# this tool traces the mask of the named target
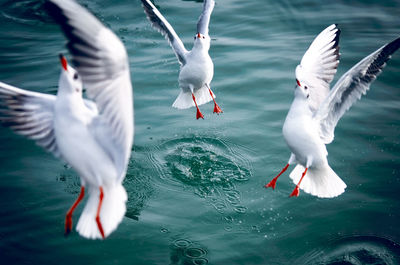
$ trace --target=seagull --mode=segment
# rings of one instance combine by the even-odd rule
[[[151,24],[155,28],[166,38],[173,49],[181,67],[180,69],[179,78],[180,93],[172,106],[179,109],[186,109],[192,107],[196,107],[197,111],[196,115],[196,119],[205,119],[198,106],[206,103],[212,100],[214,101],[214,113],[222,113],[221,109],[217,104],[215,100],[215,95],[211,89],[210,84],[214,73],[212,60],[208,53],[211,39],[208,33],[210,18],[212,12],[215,4],[214,0],[204,0],[203,11],[199,18],[197,25],[197,32],[194,38],[194,43],[191,51],[186,50],[181,40],[172,27],[150,0],[141,0],[147,17]]]
[[[64,160],[74,168],[80,176],[81,190],[77,199],[68,211],[65,218],[65,234],[68,235],[72,229],[72,214],[87,190],[89,197],[79,219],[76,229],[81,236],[92,239],[103,239],[116,229],[126,211],[127,195],[122,183],[125,176],[133,142],[133,114],[132,89],[127,54],[122,42],[110,30],[106,28],[89,12],[73,0],[48,0],[45,5],[48,12],[61,27],[68,40],[67,46],[72,56],[72,60],[77,69],[69,65],[65,57],[60,54],[61,72],[59,79],[57,95],[44,94],[25,90],[0,82],[0,119],[3,125],[8,126],[17,133],[33,140],[56,157]],[[88,99],[82,97],[83,84],[85,86]]]
[[[280,175],[286,171],[291,164],[297,164],[290,176],[296,186],[290,196],[299,196],[299,188],[312,195],[322,198],[332,198],[340,195],[345,191],[346,185],[341,179],[331,168],[328,163],[326,145],[333,141],[335,128],[339,120],[348,109],[369,90],[370,85],[380,73],[393,53],[400,47],[400,37],[393,41],[383,46],[359,62],[343,75],[331,89],[329,88],[337,69],[339,62],[339,43],[340,29],[334,24],[328,27],[317,36],[304,55],[300,64],[296,68],[296,84],[294,94],[294,99],[283,126],[283,135],[286,142],[291,151],[291,155],[287,164],[276,177],[265,186],[275,188],[276,182]]]

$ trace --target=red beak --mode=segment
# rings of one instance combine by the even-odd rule
[[[197,36],[199,39],[201,37],[200,33],[198,33]]]
[[[62,66],[65,71],[68,71],[67,66],[68,64],[66,58],[61,54],[59,55],[60,61]]]

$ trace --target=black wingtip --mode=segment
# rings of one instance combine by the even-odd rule
[[[383,51],[384,52],[388,54],[389,55],[390,55],[397,51],[400,47],[400,37],[398,37],[398,38],[389,43],[384,46]]]
[[[44,3],[44,7],[49,15],[55,20],[58,22],[61,19],[60,16],[62,12],[61,8],[54,3],[48,0]]]
[[[398,38],[389,43],[385,45],[377,51],[372,54],[378,54],[375,58],[370,64],[363,78],[365,82],[372,82],[379,74],[385,66],[386,64],[390,59],[392,54],[394,54],[400,47],[400,37],[398,37]]]
[[[341,33],[341,31],[339,27],[338,29],[338,24],[335,24],[337,30],[336,35],[333,41],[335,43],[334,46],[334,47],[338,47],[339,45],[339,41]]]

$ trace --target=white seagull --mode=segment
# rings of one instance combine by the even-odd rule
[[[205,118],[200,111],[198,106],[206,103],[212,100],[214,101],[214,113],[222,113],[221,109],[217,104],[215,100],[215,96],[210,87],[210,83],[213,77],[214,72],[213,67],[213,63],[208,53],[211,39],[208,33],[210,18],[212,12],[215,4],[214,0],[204,0],[203,11],[197,23],[197,33],[194,37],[194,44],[191,51],[186,50],[181,40],[169,23],[151,2],[150,0],[141,0],[146,14],[153,27],[157,29],[169,42],[173,49],[181,66],[179,77],[179,85],[181,90],[179,95],[172,106],[179,109],[186,109],[192,107],[196,107],[197,111],[196,118]]]
[[[23,90],[0,82],[1,122],[16,132],[31,139],[57,157],[66,161],[79,173],[81,182],[81,191],[78,198],[66,214],[65,223],[66,236],[72,229],[72,213],[84,196],[86,188],[89,196],[76,228],[80,235],[87,238],[104,238],[117,228],[126,211],[127,194],[122,184],[127,168],[133,141],[133,113],[132,90],[127,54],[122,42],[108,29],[103,26],[92,14],[72,0],[49,0],[45,5],[49,13],[61,27],[68,39],[68,46],[77,70],[68,64],[64,56],[59,55],[62,67],[56,96]],[[84,85],[89,99],[82,99],[82,82]]]
[[[290,196],[299,196],[299,188],[317,197],[326,198],[336,197],[345,191],[346,185],[328,165],[326,145],[332,142],[334,138],[334,130],[338,122],[345,112],[359,99],[366,93],[372,83],[380,73],[392,54],[400,47],[400,37],[385,45],[362,60],[343,75],[330,91],[329,87],[339,63],[339,48],[338,44],[340,32],[336,25],[330,25],[317,36],[308,49],[296,69],[296,83],[293,101],[283,126],[283,136],[292,153],[287,164],[275,178],[265,186],[275,188],[276,180],[292,163],[298,164],[289,176],[297,186]]]

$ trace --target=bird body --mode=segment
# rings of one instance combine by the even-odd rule
[[[333,197],[344,192],[346,185],[329,166],[327,158],[328,153],[325,144],[321,139],[318,133],[319,123],[313,116],[313,114],[308,104],[307,99],[301,96],[296,96],[291,106],[283,126],[283,134],[285,141],[292,153],[289,164],[298,164],[289,176],[295,184],[299,183],[302,175],[307,167],[306,178],[303,179],[298,188],[302,189],[308,193],[320,197]],[[293,197],[297,194],[297,189],[294,190]]]
[[[117,228],[126,211],[127,194],[121,183],[125,176],[133,142],[133,109],[132,88],[126,51],[122,43],[111,31],[107,29],[91,14],[73,0],[49,0],[44,4],[49,13],[61,27],[68,40],[67,46],[71,53],[77,69],[69,65],[65,57],[60,55],[61,68],[57,96],[23,90],[0,82],[0,100],[1,112],[0,121],[18,133],[36,141],[36,143],[57,157],[63,159],[79,174],[81,182],[81,191],[77,199],[66,214],[65,223],[65,235],[72,231],[72,214],[87,192],[89,197],[80,217],[76,228],[80,235],[93,239],[106,237]],[[83,85],[86,89],[87,99],[82,98]]]
[[[327,163],[327,158],[326,160],[327,153],[325,145],[321,140],[318,134],[318,126],[317,121],[313,118],[312,113],[307,104],[307,102],[304,98],[295,97],[285,121],[282,130],[285,141],[292,152],[295,156],[297,162],[303,165],[311,164],[309,166],[315,166]]]
[[[211,39],[208,33],[208,29],[211,15],[215,4],[214,0],[205,0],[203,6],[203,11],[197,23],[197,33],[194,38],[194,43],[191,51],[186,50],[181,40],[172,27],[150,0],[141,0],[147,17],[151,23],[153,27],[157,29],[162,35],[164,35],[172,47],[181,66],[178,80],[181,91],[172,106],[179,109],[186,109],[192,107],[197,107],[196,119],[204,118],[198,106],[214,100],[214,113],[222,113],[222,111],[215,101],[215,96],[210,87],[214,72],[214,66],[211,58],[209,55],[210,43]]]
[[[69,74],[63,69],[61,72],[58,92],[54,108],[54,132],[58,148],[63,157],[69,164],[74,165],[74,169],[78,172],[82,179],[82,183],[86,183],[96,186],[100,186],[104,183],[115,182],[117,178],[117,171],[111,159],[106,153],[101,144],[94,137],[94,133],[92,125],[99,116],[97,109],[89,108],[85,104],[81,93],[74,90],[74,83],[64,82],[65,76]],[[69,66],[69,71],[76,71]]]
[[[179,75],[179,85],[181,89],[184,93],[190,93],[189,96],[192,92],[196,93],[200,89],[208,88],[205,86],[210,83],[213,77],[213,63],[207,51],[203,50],[205,49],[200,47],[198,48],[194,48],[187,54],[186,58],[186,62],[181,68]],[[208,99],[212,100],[211,95]],[[193,104],[192,99],[189,103]]]
[[[299,196],[299,188],[315,196],[323,198],[330,198],[338,196],[345,191],[346,185],[328,165],[326,145],[332,142],[334,137],[334,130],[338,122],[343,115],[352,105],[356,101],[367,92],[371,83],[375,80],[392,55],[400,46],[400,37],[385,45],[362,60],[343,75],[337,82],[333,88],[329,89],[330,84],[336,72],[339,61],[339,41],[340,31],[335,24],[329,26],[316,37],[304,55],[300,63],[296,68],[296,83],[293,102],[290,108],[283,126],[283,137],[292,153],[287,164],[275,178],[265,185],[266,188],[270,187],[275,188],[277,179],[284,173],[291,164],[297,164],[290,177],[296,185],[290,196]]]

